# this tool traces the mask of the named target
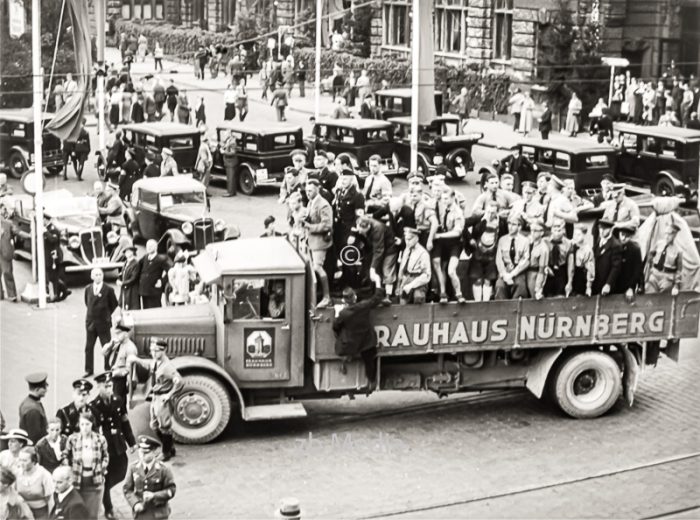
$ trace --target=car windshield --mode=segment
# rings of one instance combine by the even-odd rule
[[[80,215],[91,215],[95,216],[98,214],[97,207],[97,199],[94,197],[84,196],[82,197],[63,197],[45,200],[44,204],[45,212],[53,218]]]
[[[165,194],[160,194],[160,209],[166,209],[175,205],[188,204],[205,204],[206,198],[203,191],[197,191],[195,192],[184,192]]]

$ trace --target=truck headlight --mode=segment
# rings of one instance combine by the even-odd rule
[[[215,223],[215,228],[214,226],[215,232],[223,232],[226,226],[225,222],[221,219],[218,219]]]
[[[181,226],[181,228],[184,234],[188,235],[192,233],[193,231],[193,226],[191,222],[184,222]]]
[[[74,235],[68,238],[68,247],[72,249],[76,249],[80,247],[80,238],[76,235]]]

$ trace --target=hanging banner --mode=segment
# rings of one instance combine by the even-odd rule
[[[26,18],[23,0],[10,0],[9,5],[9,33],[11,38],[17,38],[24,34],[26,29]]]

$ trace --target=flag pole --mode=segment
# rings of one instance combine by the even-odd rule
[[[105,75],[106,71],[104,54],[105,50],[105,25],[106,11],[105,4],[106,0],[95,0],[96,32],[97,30],[96,41],[97,61],[98,65],[96,87],[96,106],[98,125],[98,140],[100,153],[105,154],[106,147],[105,122]]]
[[[420,54],[419,50],[420,40],[419,36],[420,28],[420,14],[419,0],[413,0],[412,13],[412,81],[411,97],[412,99],[411,112],[411,130],[410,153],[410,172],[416,172],[418,168],[418,130],[419,102]],[[423,175],[427,176],[429,172],[423,172]]]
[[[321,60],[322,32],[322,22],[323,0],[316,0],[316,37],[315,60],[315,80],[314,115],[316,121],[318,121],[320,113],[321,81]]]
[[[46,308],[46,278],[44,240],[43,182],[42,140],[43,124],[43,70],[41,64],[41,0],[32,0],[32,64],[33,86],[34,150],[34,174],[36,233],[37,277],[38,285],[38,304],[40,309]]]

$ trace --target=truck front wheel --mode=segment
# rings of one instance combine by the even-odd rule
[[[622,387],[622,381],[621,370],[613,358],[603,352],[595,351],[585,351],[566,359],[559,367],[553,380],[553,393],[557,403],[563,412],[574,418],[592,418],[600,416],[609,410],[616,402],[621,395]]]
[[[174,404],[173,431],[175,440],[180,443],[189,444],[202,444],[212,441],[220,435],[228,424],[231,414],[231,401],[227,390],[224,385],[212,376],[199,374],[183,375],[183,388],[177,397]]]

